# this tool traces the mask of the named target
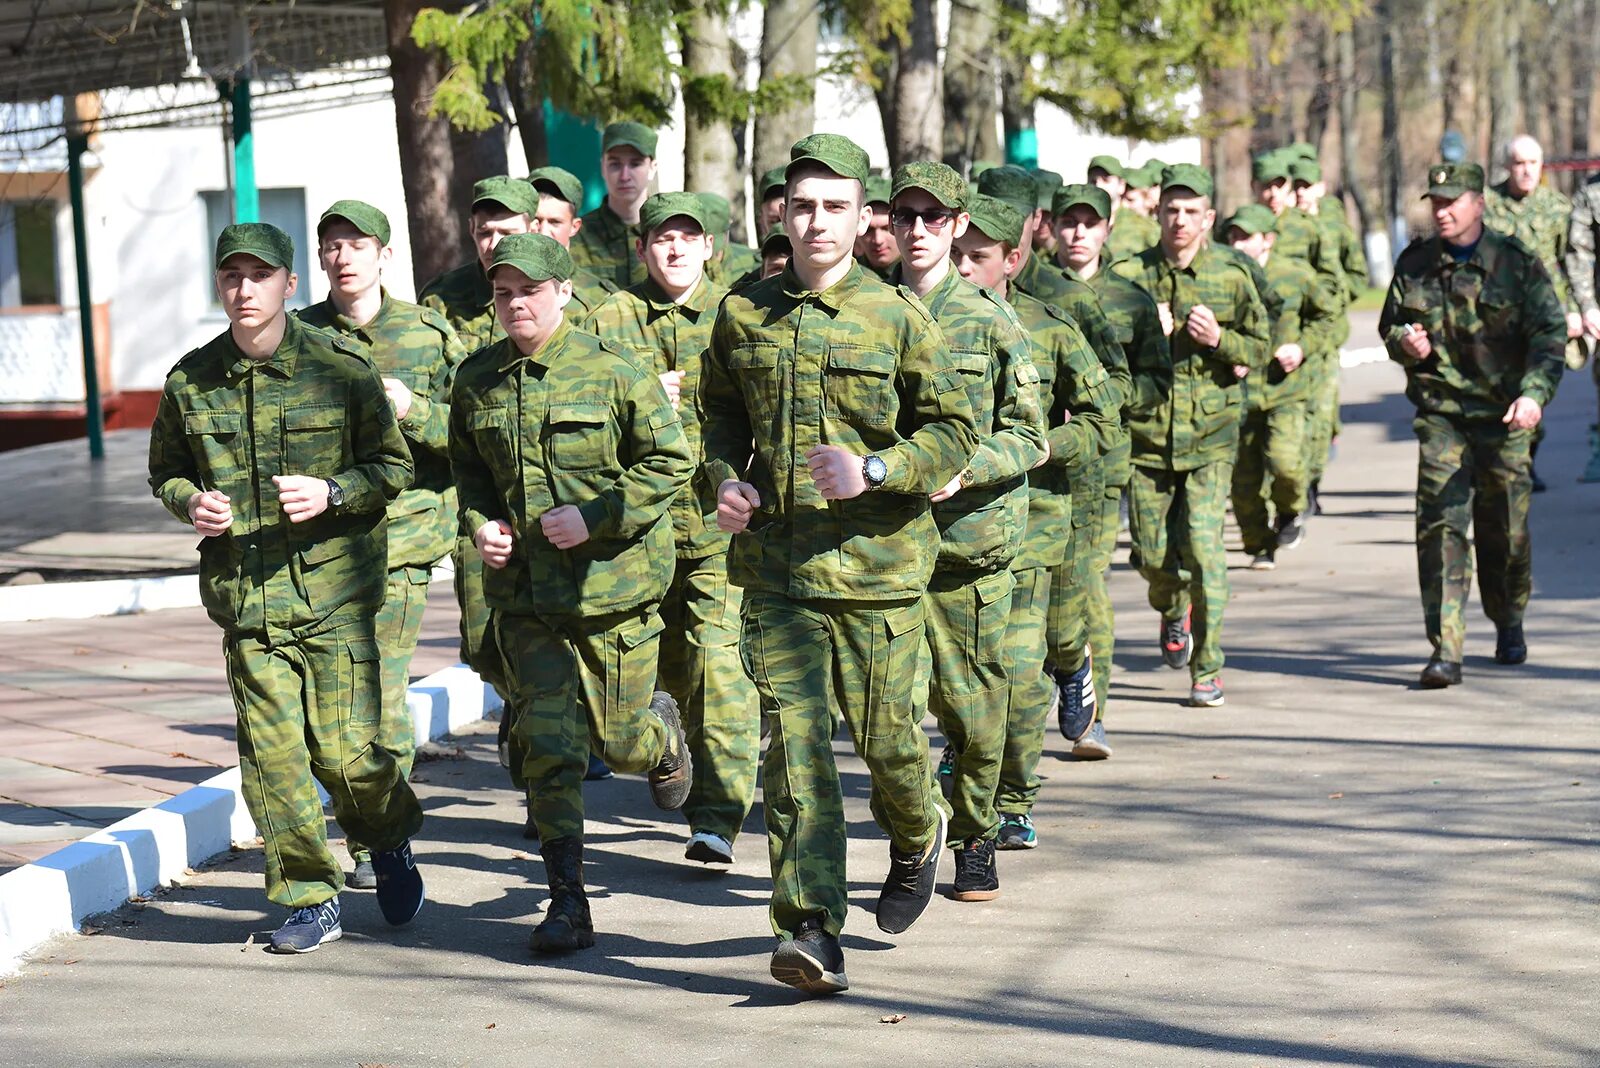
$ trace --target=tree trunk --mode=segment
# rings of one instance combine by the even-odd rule
[[[1307,58],[1311,60],[1315,79],[1306,110],[1305,141],[1320,149],[1335,101],[1336,67],[1335,42],[1327,27],[1319,22],[1314,34],[1309,35]]]
[[[703,116],[690,106],[686,96],[685,157],[685,188],[694,191],[715,192],[728,197],[732,204],[735,185],[741,185],[736,168],[736,148],[730,122],[719,116]],[[726,12],[700,0],[686,16],[683,43],[684,64],[690,77],[696,79],[719,79],[722,92],[736,83]]]
[[[503,121],[484,131],[475,132],[451,128],[450,138],[454,162],[450,182],[449,203],[462,213],[471,202],[473,185],[481,179],[506,173],[508,165],[508,126]],[[503,113],[508,109],[505,92],[501,86],[492,83],[485,86],[485,92],[495,110]],[[473,254],[470,236],[464,232],[459,251],[461,256]]]
[[[449,196],[454,165],[447,119],[427,115],[433,92],[445,69],[441,52],[423,50],[411,42],[410,31],[416,14],[428,0],[385,0],[384,8],[401,169],[413,274],[417,288],[461,261],[461,251],[468,238],[463,213]]]
[[[1522,17],[1513,2],[1490,3],[1490,27],[1485,41],[1492,41],[1494,62],[1490,66],[1493,89],[1490,94],[1489,156],[1491,181],[1499,180],[1503,171],[1503,149],[1510,138],[1520,132],[1521,62]]]
[[[1570,42],[1570,54],[1572,93],[1572,106],[1570,150],[1574,157],[1586,157],[1590,150],[1591,112],[1595,83],[1594,75],[1596,48],[1600,46],[1600,30],[1595,27],[1598,15],[1596,0],[1574,0],[1574,30]]]
[[[1233,69],[1207,72],[1202,76],[1204,112],[1219,126],[1211,141],[1208,161],[1214,177],[1217,195],[1215,199],[1219,212],[1250,201],[1251,195],[1252,113],[1252,75],[1247,66]]]
[[[942,154],[943,115],[938,44],[937,10],[935,0],[912,0],[907,42],[901,46],[895,84],[894,135],[888,141],[891,169],[909,161],[940,159]]]
[[[1379,60],[1382,97],[1382,144],[1380,160],[1381,186],[1384,192],[1383,206],[1389,231],[1392,254],[1397,254],[1404,243],[1405,231],[1401,193],[1402,172],[1398,88],[1396,77],[1395,56],[1399,41],[1400,28],[1395,13],[1396,0],[1381,0],[1379,8],[1380,27]]]
[[[762,80],[798,75],[814,80],[817,68],[819,20],[819,6],[811,0],[768,0],[764,9],[763,31],[760,55]],[[814,96],[783,110],[757,116],[755,121],[752,169],[757,178],[767,170],[787,164],[791,145],[813,132],[815,120]]]
[[[1015,50],[1003,41],[999,50],[1001,94],[1000,105],[1004,136],[1004,162],[1010,162],[1019,149],[1032,148],[1036,157],[1035,110],[1031,100],[1026,99],[1027,73],[1024,62],[1015,56]],[[1000,0],[1006,10],[1006,17],[1025,20],[1027,16],[1027,0]]]
[[[522,44],[511,69],[507,89],[519,136],[530,171],[548,165],[550,161],[548,134],[545,118],[544,95],[539,89],[535,73],[534,42],[531,38]]]
[[[994,53],[995,0],[951,0],[944,75],[944,162],[965,175],[973,161],[979,159],[997,160],[999,152],[996,130],[996,91]]]
[[[1351,29],[1339,33],[1337,41],[1340,168],[1344,195],[1348,195],[1356,211],[1358,219],[1358,231],[1362,239],[1363,253],[1366,247],[1365,237],[1372,229],[1372,217],[1363,190],[1357,162],[1358,146],[1357,126],[1359,86],[1356,79],[1355,31]],[[1368,268],[1369,280],[1372,274],[1370,262]]]
[[[899,66],[899,44],[894,38],[888,38],[878,44],[882,58],[872,64],[873,84],[872,90],[878,109],[883,136],[891,154],[891,170],[893,150],[899,127],[897,112],[897,82]]]

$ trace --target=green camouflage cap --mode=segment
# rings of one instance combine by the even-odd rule
[[[1321,181],[1323,176],[1321,166],[1314,160],[1301,157],[1292,159],[1290,165],[1290,176],[1293,182],[1303,182],[1310,185]]]
[[[974,181],[983,173],[1001,165],[995,161],[985,159],[975,161],[970,165],[969,172],[970,176]]]
[[[376,238],[382,246],[388,246],[391,236],[391,227],[386,215],[379,209],[362,201],[346,199],[334,202],[320,216],[316,229],[317,236],[321,237],[325,224],[333,219],[341,219],[351,224],[362,234]]]
[[[967,185],[954,169],[942,163],[927,161],[919,161],[902,165],[894,171],[891,190],[891,200],[908,189],[920,189],[930,194],[943,206],[959,211],[964,209],[967,199]]]
[[[1196,196],[1211,197],[1214,192],[1213,178],[1209,171],[1199,165],[1191,164],[1177,164],[1166,167],[1162,172],[1159,183],[1163,190],[1174,188],[1190,189]]]
[[[474,184],[473,191],[472,210],[476,211],[483,204],[495,204],[515,214],[533,215],[537,211],[538,199],[531,184],[502,175],[483,179]]]
[[[867,182],[870,171],[870,162],[867,152],[849,138],[837,134],[817,133],[798,140],[790,150],[790,163],[785,170],[786,179],[803,162],[816,162],[841,177]]]
[[[1252,163],[1252,178],[1254,182],[1264,185],[1272,184],[1277,181],[1290,179],[1292,158],[1283,150],[1273,150],[1256,155]]]
[[[868,177],[864,183],[864,204],[882,203],[888,205],[891,199],[891,184],[888,178],[875,175]]]
[[[1089,162],[1086,174],[1091,175],[1097,169],[1103,171],[1109,175],[1126,179],[1128,175],[1128,168],[1114,156],[1108,155],[1095,155]]]
[[[1438,163],[1431,167],[1428,174],[1429,185],[1425,197],[1443,197],[1454,199],[1467,192],[1483,193],[1484,187],[1484,175],[1481,167],[1473,163]]]
[[[526,179],[538,192],[555,196],[573,206],[575,210],[580,209],[584,201],[584,189],[580,180],[571,172],[559,167],[548,166],[535,169]]]
[[[727,198],[715,193],[698,193],[704,214],[703,226],[706,231],[719,236],[725,234],[731,226],[731,204]]]
[[[552,238],[541,234],[526,233],[506,236],[496,245],[488,272],[492,278],[495,269],[503,265],[515,267],[534,282],[552,279],[563,281],[570,279],[573,272],[572,260],[567,250]]]
[[[1314,162],[1318,161],[1318,150],[1308,142],[1301,141],[1290,145],[1284,150],[1291,157]]]
[[[653,158],[656,154],[658,137],[657,133],[649,127],[637,122],[617,122],[609,125],[605,128],[602,139],[602,154],[616,147],[625,146],[633,147],[645,156]]]
[[[785,248],[792,252],[792,244],[781,222],[774,225],[763,238],[760,244],[760,253],[766,254],[772,251],[772,247],[781,241]]]
[[[1112,207],[1109,194],[1104,190],[1091,184],[1072,184],[1063,187],[1055,193],[1051,206],[1052,214],[1059,216],[1074,206],[1083,205],[1090,206],[1102,220],[1112,218]]]
[[[1237,228],[1249,235],[1274,232],[1276,228],[1277,218],[1269,208],[1262,204],[1252,204],[1242,207],[1226,220],[1221,231],[1226,238],[1230,230]]]
[[[786,167],[775,167],[764,173],[760,182],[759,199],[764,201],[784,195],[786,183]]]
[[[970,224],[990,239],[1014,248],[1021,244],[1024,225],[1024,214],[1013,204],[998,197],[979,193],[972,198],[967,207],[970,217]]]
[[[249,254],[273,267],[293,270],[294,250],[292,239],[281,229],[266,223],[241,223],[226,226],[218,236],[215,248],[214,267],[219,269],[229,257],[238,254]]]
[[[1124,176],[1129,187],[1135,189],[1146,189],[1158,186],[1160,182],[1160,173],[1153,171],[1147,166],[1125,168]]]
[[[978,179],[978,189],[981,194],[1005,201],[1025,216],[1037,209],[1037,186],[1031,174],[1022,167],[1008,164],[987,170]]]
[[[1064,176],[1052,170],[1034,167],[1029,170],[1035,182],[1037,191],[1036,207],[1049,211],[1055,192],[1064,185]]]
[[[708,215],[701,195],[687,192],[654,193],[641,204],[638,232],[643,235],[647,235],[675,217],[685,217],[693,221],[703,232],[714,233],[708,221]]]
[[[1158,180],[1162,174],[1169,166],[1166,162],[1156,157],[1152,157],[1143,164],[1144,168],[1149,172],[1153,179]]]

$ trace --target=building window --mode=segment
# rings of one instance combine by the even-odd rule
[[[57,204],[54,200],[42,199],[31,201],[0,201],[0,307],[60,304],[55,226]]]
[[[305,192],[303,188],[259,189],[260,220],[282,229],[292,239],[295,252],[293,270],[300,282],[296,294],[289,299],[288,306],[292,308],[304,308],[309,306],[310,283]],[[216,293],[212,268],[216,239],[224,227],[231,222],[226,191],[201,191],[206,210],[206,244],[207,289],[211,310],[221,310]]]

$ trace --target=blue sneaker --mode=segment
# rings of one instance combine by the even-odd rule
[[[326,901],[294,910],[287,921],[271,936],[268,949],[276,953],[297,954],[313,952],[326,943],[338,940],[342,937],[339,898],[335,896]]]
[[[588,767],[584,776],[584,781],[602,781],[614,778],[614,773],[599,756],[591,753],[589,759]]]
[[[1037,833],[1030,815],[1002,813],[998,834],[996,848],[1004,850],[1034,849],[1038,843]]]
[[[1060,694],[1060,700],[1057,706],[1057,716],[1059,731],[1068,742],[1076,743],[1087,734],[1095,722],[1097,711],[1097,702],[1093,687],[1091,658],[1086,657],[1083,666],[1073,673],[1057,672],[1053,675]]]
[[[419,912],[425,900],[425,889],[422,877],[417,869],[409,840],[392,850],[374,851],[372,859],[377,880],[376,895],[385,920],[392,926],[402,926],[410,922]]]

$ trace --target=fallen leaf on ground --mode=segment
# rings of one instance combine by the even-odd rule
[[[62,963],[65,965],[73,965],[79,962],[82,958],[74,958],[66,960]]]
[[[496,1028],[496,1023],[490,1023],[485,1026],[485,1030],[491,1030]]]
[[[879,1023],[884,1024],[897,1024],[903,1021],[908,1017],[904,1014],[891,1014],[880,1017]]]
[[[1231,778],[1231,776],[1227,774],[1213,774],[1212,777],[1215,780],[1226,780]]]
[[[1328,799],[1342,799],[1344,796],[1343,792],[1336,792],[1328,794]]]

